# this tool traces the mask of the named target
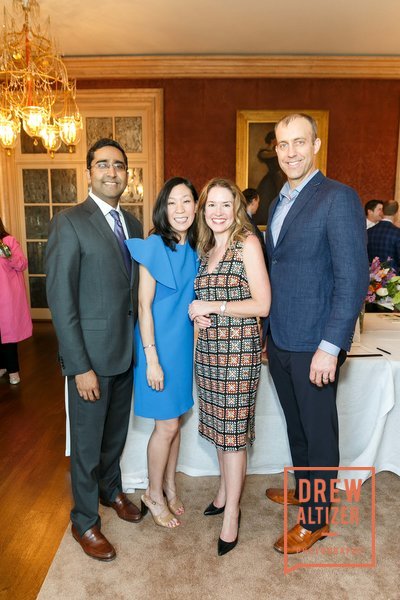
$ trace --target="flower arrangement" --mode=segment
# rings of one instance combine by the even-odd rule
[[[370,282],[366,299],[366,303],[375,303],[390,310],[400,310],[400,276],[397,276],[395,271],[389,264],[380,261],[379,257],[375,257],[370,266]]]

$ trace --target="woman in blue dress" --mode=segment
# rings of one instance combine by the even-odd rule
[[[194,217],[198,195],[191,182],[181,177],[174,177],[166,182],[158,195],[153,212],[153,228],[148,239],[130,239],[126,243],[132,256],[140,265],[138,322],[135,329],[136,359],[134,370],[134,415],[155,419],[155,425],[148,444],[147,452],[149,485],[142,499],[142,509],[145,514],[149,508],[156,525],[173,528],[181,524],[178,518],[184,511],[184,507],[176,492],[176,469],[180,439],[180,417],[192,407],[193,347],[193,326],[187,314],[188,305],[194,298],[193,284],[198,265],[197,261]]]

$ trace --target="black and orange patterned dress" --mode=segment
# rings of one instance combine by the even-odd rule
[[[195,358],[195,368],[199,400],[199,434],[213,443],[216,447],[224,451],[237,451],[246,447],[248,441],[253,444],[255,436],[254,432],[255,416],[255,401],[261,366],[261,348],[258,324],[255,317],[242,318],[213,314],[211,327],[199,330]],[[243,242],[235,242],[227,251],[212,273],[207,273],[208,265],[207,257],[201,261],[198,275],[195,280],[195,291],[198,299],[208,301],[239,301],[251,298],[247,277],[243,260]]]

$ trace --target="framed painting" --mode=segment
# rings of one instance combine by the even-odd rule
[[[316,166],[326,175],[329,110],[307,110],[303,109],[289,110],[278,110],[237,110],[236,176],[236,183],[242,190],[249,187],[257,189],[260,199],[259,209],[253,218],[260,229],[265,229],[270,204],[279,192],[286,179],[279,166],[275,148],[276,143],[274,129],[276,123],[287,114],[296,113],[307,113],[315,119],[318,129],[318,136],[321,140],[321,147],[316,159]]]

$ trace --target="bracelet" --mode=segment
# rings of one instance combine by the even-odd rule
[[[143,346],[143,350],[144,350],[151,347],[156,347],[155,343],[150,343],[152,344],[149,344],[145,346]]]

